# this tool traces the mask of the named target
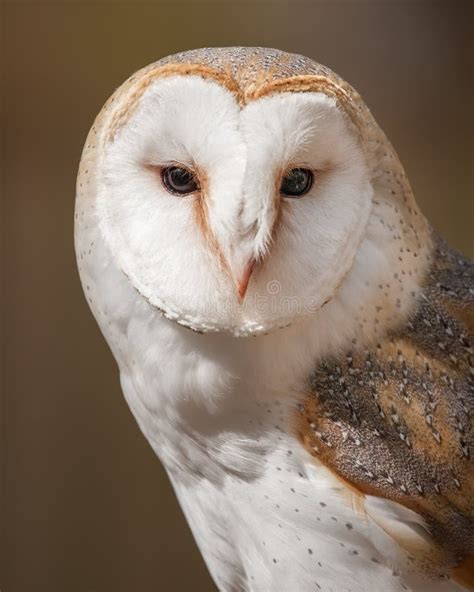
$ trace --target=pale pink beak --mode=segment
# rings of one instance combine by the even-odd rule
[[[255,265],[255,261],[251,259],[248,263],[245,268],[242,276],[237,283],[237,289],[240,301],[243,301],[246,293],[253,270]]]

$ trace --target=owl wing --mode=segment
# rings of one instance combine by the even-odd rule
[[[465,585],[474,586],[474,473],[471,458],[473,441],[472,412],[474,406],[471,338],[474,325],[474,264],[453,251],[441,239],[436,239],[435,256],[415,313],[406,325],[372,348],[345,352],[344,356],[328,360],[317,367],[311,378],[309,391],[298,411],[299,437],[309,452],[334,473],[360,501],[360,505],[372,519],[411,553],[433,570],[446,570]],[[407,536],[406,525],[414,536]]]

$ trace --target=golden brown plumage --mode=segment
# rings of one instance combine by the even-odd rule
[[[433,544],[430,559],[456,569],[460,581],[474,583],[468,557],[474,552],[474,478],[472,459],[473,431],[471,417],[473,409],[472,322],[474,307],[474,265],[437,238],[429,272],[416,310],[403,327],[389,333],[385,339],[368,348],[359,348],[355,340],[352,349],[339,356],[328,359],[315,370],[305,404],[301,409],[299,434],[310,453],[341,477],[360,493],[383,497],[407,506],[425,518]]]

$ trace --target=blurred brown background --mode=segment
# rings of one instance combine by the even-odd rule
[[[360,91],[399,152],[424,212],[451,243],[467,254],[474,255],[473,222],[472,2],[468,1],[312,1],[130,2],[49,1],[2,3],[3,76],[6,93],[1,113],[4,214],[4,367],[1,435],[2,467],[2,537],[0,587],[3,592],[103,592],[210,591],[214,589],[160,464],[140,433],[122,398],[116,367],[83,298],[76,271],[73,249],[73,208],[76,170],[88,128],[108,95],[134,70],[166,54],[196,46],[221,45],[264,45],[305,54],[332,67]]]

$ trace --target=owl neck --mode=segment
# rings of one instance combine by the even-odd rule
[[[335,297],[314,316],[269,334],[256,337],[238,338],[223,334],[198,334],[169,320],[147,303],[131,288],[126,297],[122,292],[123,302],[130,302],[128,311],[121,310],[123,318],[112,325],[102,326],[120,367],[124,393],[141,428],[169,469],[190,471],[189,462],[199,471],[207,470],[209,457],[215,460],[210,466],[218,465],[224,434],[227,448],[238,450],[243,436],[249,447],[249,454],[257,462],[265,433],[274,432],[276,423],[273,415],[266,413],[269,406],[278,403],[280,411],[280,428],[285,428],[282,422],[291,421],[292,412],[318,362],[332,354],[339,354],[355,346],[365,348],[385,338],[388,330],[404,323],[414,309],[420,293],[421,269],[425,271],[428,259],[423,262],[421,253],[418,270],[403,259],[399,261],[400,246],[387,250],[387,230],[391,223],[380,224],[377,208],[352,268]]]

